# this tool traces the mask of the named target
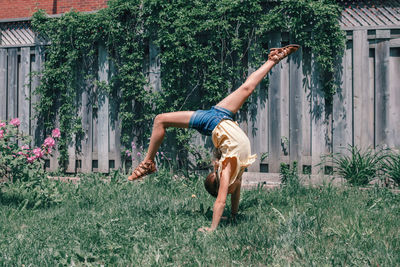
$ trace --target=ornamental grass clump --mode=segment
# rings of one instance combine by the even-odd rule
[[[396,152],[390,151],[387,156],[383,162],[383,169],[387,177],[388,177],[392,179],[399,185],[400,185],[400,152]]]
[[[42,145],[38,147],[32,147],[32,138],[23,134],[19,131],[20,121],[17,117],[7,122],[0,122],[0,200],[7,199],[13,201],[15,200],[23,202],[25,206],[30,205],[38,206],[44,203],[51,203],[54,199],[54,188],[52,189],[44,171],[44,158],[49,157],[56,145],[56,141],[60,136],[60,130],[57,128],[52,131],[52,135],[47,137]]]
[[[364,150],[360,149],[355,146],[350,146],[347,148],[348,154],[340,154],[338,153],[327,156],[323,158],[324,163],[328,158],[333,164],[334,173],[338,175],[347,180],[350,184],[359,186],[360,185],[365,185],[375,178],[382,172],[383,168],[383,162],[387,155],[381,150],[375,150],[371,148]]]

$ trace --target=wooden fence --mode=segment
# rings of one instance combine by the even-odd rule
[[[319,72],[314,63],[314,55],[309,51],[301,49],[289,58],[275,66],[269,76],[269,88],[258,88],[258,98],[251,100],[249,113],[240,117],[242,127],[247,133],[251,141],[253,153],[258,154],[258,161],[249,168],[249,171],[278,173],[280,163],[298,161],[301,169],[306,172],[318,173],[321,154],[344,152],[347,145],[356,145],[363,148],[381,145],[400,148],[400,107],[398,103],[400,99],[400,36],[396,31],[386,30],[356,30],[347,32],[347,42],[344,56],[337,63],[337,75],[338,92],[334,97],[332,105],[325,105],[320,82]],[[69,158],[68,172],[89,172],[93,171],[106,172],[121,166],[121,152],[118,116],[109,112],[113,105],[106,94],[99,96],[102,100],[95,105],[86,90],[82,90],[81,99],[82,103],[80,113],[85,137],[79,145],[81,149],[77,152],[75,138],[68,148]],[[39,83],[39,77],[29,78],[29,72],[38,71],[43,67],[44,57],[44,47],[39,45],[30,47],[0,48],[0,120],[8,120],[18,116],[21,120],[21,130],[40,139],[32,105],[39,100],[31,95]],[[150,85],[158,91],[161,87],[159,50],[151,43],[147,72]],[[105,49],[100,45],[98,55],[98,79],[107,83],[111,74],[111,67]],[[271,33],[268,47],[277,47],[288,42],[281,33]],[[194,142],[198,145],[209,144],[209,139],[197,135]],[[57,170],[56,154],[49,162],[49,170]]]

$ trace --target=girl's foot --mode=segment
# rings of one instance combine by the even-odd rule
[[[299,45],[295,44],[291,44],[281,48],[271,48],[268,57],[268,59],[273,61],[276,64],[280,62],[283,59],[292,53],[296,52],[300,47]]]
[[[128,177],[128,180],[131,181],[138,179],[155,172],[157,171],[155,163],[153,160],[146,160],[148,161],[141,162],[132,173],[131,176]]]

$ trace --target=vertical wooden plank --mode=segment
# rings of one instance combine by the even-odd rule
[[[337,92],[334,96],[333,101],[333,153],[347,153],[347,147],[352,144],[352,44],[350,41],[347,46],[342,59],[341,60],[341,68],[337,70],[336,76],[336,80],[338,83],[338,87]]]
[[[311,153],[311,112],[312,106],[311,99],[312,101],[311,86],[311,54],[310,50],[302,50],[303,54],[301,58],[302,73],[301,74],[301,82],[303,94],[302,105],[302,142],[301,161],[299,166],[301,169],[303,165],[311,165],[311,159],[310,161]]]
[[[18,87],[19,92],[18,94],[19,108],[18,112],[21,123],[20,128],[21,132],[27,135],[29,134],[30,124],[30,103],[29,99],[30,95],[30,79],[29,75],[30,71],[30,47],[22,47],[21,50],[21,60]]]
[[[390,112],[390,126],[389,131],[392,133],[388,140],[388,144],[392,147],[397,147],[395,148],[400,149],[400,140],[399,135],[400,137],[400,103],[399,105],[400,94],[400,47],[390,48],[389,71],[389,78],[390,84],[389,86],[390,104],[389,108]]]
[[[0,121],[4,121],[7,120],[7,49],[1,48],[0,49]]]
[[[249,166],[248,170],[252,172],[260,172],[260,168],[261,158],[264,153],[268,153],[268,135],[266,132],[266,126],[268,115],[266,107],[266,88],[261,89],[259,84],[251,97],[247,117],[247,134],[250,140],[252,154],[256,154],[257,156],[255,163]],[[250,52],[248,59],[248,75],[249,75],[256,70],[256,66],[254,66],[254,56]],[[254,53],[259,53],[259,49],[255,49]]]
[[[121,164],[121,142],[120,138],[121,132],[120,125],[120,119],[118,113],[118,100],[120,97],[118,93],[109,101],[111,114],[110,116],[111,118],[109,130],[109,135],[110,143],[109,141],[110,146],[109,151],[113,154],[114,166],[115,169],[121,169],[122,165]],[[110,76],[110,81],[115,72],[115,67],[112,61],[110,61]]]
[[[281,141],[281,101],[280,97],[281,89],[281,63],[278,63],[271,71],[269,75],[269,88],[268,93],[269,97],[269,103],[268,120],[269,124],[268,128],[269,132],[268,136],[269,138],[269,172],[275,173],[279,172],[280,161]],[[270,48],[275,47],[281,47],[281,34],[276,32],[270,34],[271,37],[268,45]]]
[[[155,45],[153,41],[150,41],[149,46],[149,82],[150,86],[155,92],[159,92],[161,89],[161,72],[160,55],[160,51],[159,47]]]
[[[93,153],[92,144],[93,112],[91,98],[91,92],[90,94],[91,87],[89,86],[85,87],[86,83],[84,81],[82,84],[81,101],[81,105],[79,109],[79,114],[82,119],[82,124],[83,136],[81,142],[81,171],[84,173],[88,173],[92,171],[92,163]]]
[[[74,134],[71,141],[68,145],[67,152],[68,150],[68,164],[66,170],[67,173],[75,173],[76,171],[77,166],[76,165],[76,135]]]
[[[304,94],[302,86],[302,47],[296,53],[292,54],[289,60],[290,71],[289,76],[289,82],[290,98],[289,103],[290,107],[289,112],[289,123],[290,127],[289,142],[289,158],[291,162],[296,161],[301,165],[301,154],[303,147],[302,141],[303,109],[303,94]]]
[[[98,122],[97,134],[98,138],[97,140],[98,156],[98,171],[104,173],[108,173],[109,171],[109,111],[109,99],[107,91],[103,88],[98,88],[98,110],[97,114]],[[99,45],[98,60],[99,65],[98,74],[99,81],[104,84],[108,84],[109,66],[107,55],[107,51],[104,45]]]
[[[35,47],[35,59],[32,65],[31,70],[36,74],[32,77],[31,88],[31,124],[30,135],[32,135],[34,139],[34,144],[39,145],[43,140],[42,128],[42,124],[38,120],[37,115],[38,115],[35,109],[35,105],[40,101],[39,95],[35,94],[35,89],[39,86],[40,82],[40,74],[38,74],[42,71],[44,64],[45,54],[44,46],[39,45]]]
[[[375,49],[369,49],[368,67],[369,67],[369,87],[368,93],[365,99],[366,106],[364,109],[365,112],[367,112],[367,126],[366,124],[368,134],[367,141],[367,146],[374,148],[375,146]]]
[[[287,159],[289,154],[289,136],[290,132],[289,125],[289,58],[287,57],[281,61],[281,86],[280,95],[281,101],[280,105],[281,116],[280,114],[281,126],[281,135],[280,146],[281,148],[280,161],[288,163]],[[270,125],[270,127],[274,127],[274,125]]]
[[[375,105],[375,122],[376,120],[375,127],[376,145],[382,145],[387,144],[388,140],[389,130],[389,87],[390,82],[389,79],[389,40],[379,40],[376,46],[375,53],[375,98],[376,96]]]
[[[17,48],[10,48],[8,51],[8,92],[7,96],[8,102],[7,119],[9,120],[18,116],[18,86],[17,88],[18,80],[17,74],[18,70],[18,57],[17,52],[18,52]]]
[[[325,152],[325,135],[326,131],[325,116],[325,98],[320,78],[320,71],[318,67],[316,62],[315,55],[313,54],[311,63],[312,69],[311,73],[312,89],[312,124],[311,128],[312,142],[312,174],[317,175],[321,169],[315,165],[320,164],[321,157]],[[323,172],[319,173],[323,175]]]
[[[353,118],[354,126],[354,144],[360,148],[365,148],[371,145],[373,138],[373,129],[370,129],[371,120],[370,115],[372,111],[373,114],[374,107],[370,105],[370,98],[371,100],[369,81],[369,46],[367,38],[367,30],[355,30],[353,33],[353,93],[354,120]],[[373,116],[372,118],[372,124],[373,122]]]

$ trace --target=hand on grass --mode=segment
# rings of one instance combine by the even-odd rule
[[[205,233],[214,231],[212,228],[208,227],[202,227],[197,230],[200,232],[201,232]]]

